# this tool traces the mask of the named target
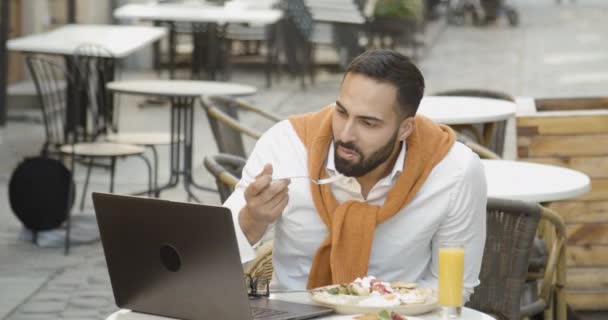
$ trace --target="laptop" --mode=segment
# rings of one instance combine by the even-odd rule
[[[311,318],[332,313],[333,309],[317,306],[293,303],[263,298],[249,298],[247,290],[231,213],[228,208],[204,205],[99,193],[93,193],[94,206],[115,300],[118,307],[143,313],[188,320],[217,319],[275,319],[279,320]]]

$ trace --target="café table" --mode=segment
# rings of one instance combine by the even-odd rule
[[[111,82],[107,84],[108,90],[117,93],[169,98],[171,107],[170,116],[170,133],[171,137],[170,152],[170,176],[168,184],[159,188],[159,193],[163,190],[177,186],[180,180],[180,176],[183,176],[183,184],[188,196],[188,200],[193,199],[200,202],[191,189],[192,186],[202,190],[215,191],[214,189],[199,185],[194,180],[192,175],[194,112],[194,104],[201,96],[216,95],[239,96],[256,94],[257,89],[251,86],[227,82],[188,80],[131,80]]]
[[[590,190],[590,179],[586,174],[570,169],[556,166],[519,161],[503,160],[482,160],[486,176],[488,196],[493,197],[531,202],[544,203],[548,202],[573,198],[584,194]]]
[[[512,102],[496,99],[472,97],[444,96],[424,96],[418,109],[418,113],[426,116],[437,122],[448,125],[458,125],[488,123],[494,123],[514,117],[518,106]],[[483,136],[481,143],[486,147],[490,145],[491,136]],[[487,130],[487,133],[493,133],[493,130]]]
[[[220,60],[217,27],[232,23],[242,23],[254,25],[271,25],[280,20],[283,14],[281,10],[269,9],[249,8],[243,5],[223,6],[214,6],[207,4],[186,2],[180,3],[160,4],[156,3],[142,4],[127,4],[116,9],[113,14],[116,19],[125,20],[139,20],[152,21],[156,23],[168,22],[169,32],[169,66],[170,78],[174,78],[175,67],[176,33],[175,22],[188,22],[193,23],[193,42],[195,47],[192,53],[193,75],[197,74],[200,70],[195,69],[201,64],[199,53],[201,44],[202,30],[206,30],[207,38],[207,66],[210,80],[215,80],[217,71],[217,65]],[[201,26],[206,23],[206,28]]]
[[[439,96],[424,96],[418,110],[419,113],[432,119],[437,122],[448,125],[470,124],[502,121],[514,116],[516,112],[516,104],[512,102],[495,99],[471,97]]]
[[[74,78],[75,69],[71,62],[71,58],[78,47],[84,44],[95,44],[107,49],[112,56],[107,58],[116,59],[125,58],[134,52],[162,38],[166,33],[165,28],[155,27],[139,26],[98,25],[86,24],[69,24],[50,31],[24,36],[7,41],[7,50],[22,52],[28,54],[46,54],[63,56]],[[67,127],[71,130],[75,122],[73,118],[75,105],[75,89],[68,81],[67,92]],[[106,79],[114,79],[113,70],[109,70]],[[110,104],[108,112],[112,114],[113,106]],[[101,56],[106,52],[99,52]]]
[[[112,314],[105,320],[172,320],[172,318],[151,315],[134,312],[122,309]],[[310,298],[308,293],[302,292],[295,293],[288,293],[272,294],[269,299],[273,299],[306,304],[314,304]],[[494,318],[479,311],[465,307],[463,307],[461,320],[494,320]],[[440,320],[441,316],[438,308],[436,311],[420,315],[414,316],[418,319],[425,320]],[[320,320],[352,320],[354,316],[342,315],[332,315],[316,318]],[[246,320],[250,319],[242,319]]]

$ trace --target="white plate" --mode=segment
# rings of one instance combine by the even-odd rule
[[[436,295],[427,296],[424,303],[408,304],[404,304],[393,306],[380,306],[376,307],[372,306],[362,306],[357,304],[357,302],[368,297],[348,295],[339,295],[347,298],[345,303],[339,303],[328,301],[322,297],[311,292],[311,299],[319,304],[333,308],[338,314],[353,314],[374,313],[378,313],[383,310],[394,311],[400,314],[408,316],[422,314],[430,312],[434,310],[438,307],[438,300]],[[316,291],[320,289],[328,289],[334,286],[328,286],[314,290]]]

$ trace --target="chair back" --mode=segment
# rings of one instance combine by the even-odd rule
[[[502,158],[500,156],[491,150],[479,144],[472,139],[466,135],[456,132],[456,139],[463,144],[469,148],[482,159],[499,160]]]
[[[488,146],[494,152],[499,155],[503,154],[506,126],[506,121],[498,121],[492,126],[485,124],[474,125],[478,129],[475,129],[481,131],[481,135],[491,135],[491,140]],[[433,94],[439,96],[455,96],[470,97],[487,98],[515,102],[515,98],[508,94],[500,92],[481,89],[457,89],[455,90],[451,90],[440,92]],[[486,131],[494,131],[492,132],[484,132]]]
[[[227,154],[216,154],[218,155],[209,156],[204,158],[204,164],[207,169],[215,178],[222,204],[230,196],[241,177],[242,170],[246,162],[244,158],[238,156]]]
[[[481,269],[479,277],[481,283],[476,289],[466,306],[494,315],[499,319],[507,319],[511,320],[520,319],[520,300],[527,274],[529,258],[541,213],[541,209],[538,205],[525,202],[490,198],[488,200],[486,222],[487,226],[486,233],[486,240]]]
[[[270,113],[239,100],[229,97],[215,96],[217,97],[204,97],[202,103],[207,115],[213,135],[220,153],[231,154],[246,158],[247,154],[244,143],[243,135],[257,140],[261,137],[262,133],[256,129],[246,125],[239,120],[239,111],[246,111],[250,113],[254,113],[272,123],[280,122],[280,119]]]
[[[42,152],[44,155],[49,151],[56,151],[60,145],[64,144],[68,141],[66,99],[66,94],[67,84],[70,80],[70,76],[64,67],[50,60],[32,56],[28,56],[25,60],[35,85],[40,103],[46,137]]]
[[[117,131],[117,110],[113,106],[113,94],[106,89],[106,84],[115,79],[115,59],[111,51],[104,47],[97,44],[82,44],[76,48],[73,56],[77,71],[78,86],[76,91],[79,99],[80,105],[86,105],[91,121],[91,127],[89,130],[93,139],[100,135],[104,135],[108,133]]]

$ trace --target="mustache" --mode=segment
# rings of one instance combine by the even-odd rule
[[[340,147],[351,150],[355,152],[360,155],[362,155],[361,151],[359,149],[354,143],[350,142],[346,143],[338,140],[338,141],[335,142],[335,148]]]

